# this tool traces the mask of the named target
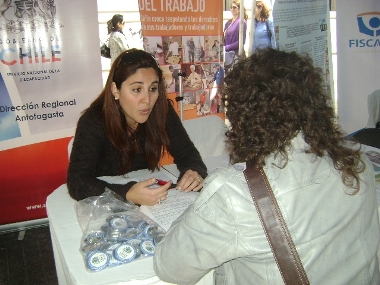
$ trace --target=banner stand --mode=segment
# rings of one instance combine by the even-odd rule
[[[9,232],[21,231],[25,231],[25,230],[42,226],[48,225],[49,223],[49,219],[47,218],[43,218],[41,219],[31,220],[22,222],[12,223],[8,224],[0,225],[0,234],[3,234]]]
[[[180,117],[181,121],[184,121],[183,101],[183,81],[182,77],[185,77],[186,75],[187,74],[181,71],[178,75],[179,75],[179,92],[177,97],[176,100],[179,104],[180,112]]]

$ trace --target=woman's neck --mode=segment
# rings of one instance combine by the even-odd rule
[[[233,15],[232,22],[236,21],[239,17],[238,15],[234,16]]]

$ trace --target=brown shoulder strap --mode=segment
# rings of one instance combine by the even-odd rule
[[[250,190],[251,195],[261,221],[262,225],[275,259],[285,284],[298,285],[310,284],[307,276],[292,239],[277,202],[263,169],[255,169],[247,165],[247,167],[244,174]]]

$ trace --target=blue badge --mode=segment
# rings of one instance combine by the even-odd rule
[[[96,251],[89,252],[86,256],[86,263],[88,268],[93,271],[99,271],[105,268],[109,265],[110,257],[106,252],[98,250],[94,250]]]

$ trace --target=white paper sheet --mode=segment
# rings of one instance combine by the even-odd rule
[[[170,228],[171,224],[195,201],[199,194],[198,192],[184,192],[177,190],[173,189],[168,191],[167,199],[160,204],[152,206],[141,206],[140,210],[151,218],[156,222],[166,231]]]

